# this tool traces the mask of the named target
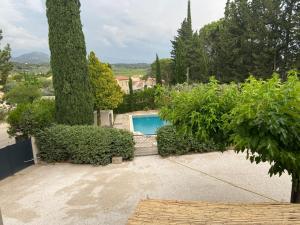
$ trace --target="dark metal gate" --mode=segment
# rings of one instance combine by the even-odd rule
[[[8,146],[4,148],[0,149],[0,180],[7,177],[12,175],[17,172],[25,168],[34,164],[32,149],[31,141],[29,138],[28,140],[22,141],[17,143],[13,145]]]

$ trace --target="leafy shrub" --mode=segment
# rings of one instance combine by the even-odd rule
[[[22,104],[17,105],[17,107],[9,113],[7,121],[10,125],[8,132],[11,136],[22,136],[27,138],[36,134],[40,130],[51,125],[51,124],[55,122],[55,116],[54,118],[55,110],[55,106],[54,101],[50,100],[38,100],[32,103]]]
[[[38,86],[36,85],[32,85],[18,84],[18,85],[14,87],[5,95],[5,99],[10,103],[17,104],[27,103],[31,103],[35,100],[41,97],[41,92]]]
[[[198,139],[202,143],[215,143],[219,146],[220,150],[225,150],[228,145],[229,136],[228,131],[224,125],[224,121],[228,120],[228,116],[231,109],[235,106],[237,97],[239,92],[238,91],[237,85],[233,84],[227,85],[219,85],[217,81],[213,77],[208,84],[201,84],[191,88],[184,88],[182,91],[172,90],[167,99],[162,101],[165,102],[165,106],[161,108],[160,116],[171,123],[182,136],[192,136]]]
[[[257,80],[252,76],[243,84],[240,96],[238,100],[238,104],[233,109],[231,113],[231,120],[229,125],[232,130],[232,139],[237,151],[247,152],[247,155],[252,162],[260,163],[268,161],[271,165],[269,172],[271,176],[277,174],[281,175],[284,171],[292,175],[293,185],[293,192],[295,196],[292,195],[292,202],[294,202],[294,197],[300,201],[299,197],[300,191],[300,98],[300,82],[296,72],[291,72],[286,82],[282,82],[279,78],[279,76],[275,76],[267,81]]]
[[[123,102],[115,111],[118,113],[125,113],[135,111],[139,111],[147,109],[149,110],[158,108],[155,102],[156,90],[155,88],[147,88],[146,90],[134,92],[131,96],[130,94],[124,96]]]
[[[207,143],[209,142],[204,143],[199,141],[197,138],[193,137],[190,135],[181,135],[177,133],[175,127],[171,125],[167,125],[167,126],[162,127],[158,130],[157,135],[158,151],[160,155],[164,157],[172,155],[181,155],[189,153],[201,153],[206,152],[217,151],[218,150],[218,146],[213,143]]]
[[[112,157],[119,156],[126,160],[131,160],[134,156],[134,143],[132,134],[126,131],[109,128],[102,128],[91,126],[76,126],[54,125],[38,133],[36,137],[41,159],[47,162],[58,162],[69,161],[76,164],[82,164],[105,165],[111,163]]]
[[[7,81],[3,88],[3,90],[5,93],[10,91],[12,89],[18,85],[19,84],[15,81],[14,80],[10,81]]]

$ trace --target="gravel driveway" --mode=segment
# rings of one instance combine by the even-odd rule
[[[181,156],[163,159],[158,156],[144,157],[137,158],[133,161],[124,163],[120,165],[111,165],[104,167],[96,167],[85,165],[62,164],[33,166],[19,173],[0,182],[0,205],[3,215],[4,225],[20,225],[24,224],[35,225],[98,225],[102,224],[109,225],[119,225],[126,224],[127,219],[133,212],[138,202],[142,199],[190,200],[216,202],[272,202],[277,201],[288,202],[291,186],[290,177],[286,175],[271,178],[267,175],[269,164],[255,165],[246,160],[244,154],[237,155],[231,151],[223,153],[213,153]]]

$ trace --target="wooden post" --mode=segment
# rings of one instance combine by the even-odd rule
[[[0,208],[0,225],[4,225],[3,222],[1,210]]]

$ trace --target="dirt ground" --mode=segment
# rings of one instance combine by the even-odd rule
[[[9,138],[9,136],[7,132],[7,130],[9,126],[9,125],[5,123],[1,123],[0,121],[0,149],[7,146],[7,145],[11,145],[15,143],[15,139],[13,138]]]
[[[269,178],[268,173],[269,164],[255,165],[246,160],[244,154],[238,154],[230,151],[223,153],[213,153],[181,156],[163,159],[158,156],[140,157],[131,162],[126,162],[119,165],[111,165],[104,167],[95,167],[87,165],[58,164],[52,165],[41,165],[33,166],[19,173],[0,182],[0,205],[3,215],[4,225],[21,225],[25,224],[34,225],[118,225],[126,224],[127,220],[133,213],[138,202],[142,199],[186,200],[216,202],[289,202],[291,184],[289,175]]]

